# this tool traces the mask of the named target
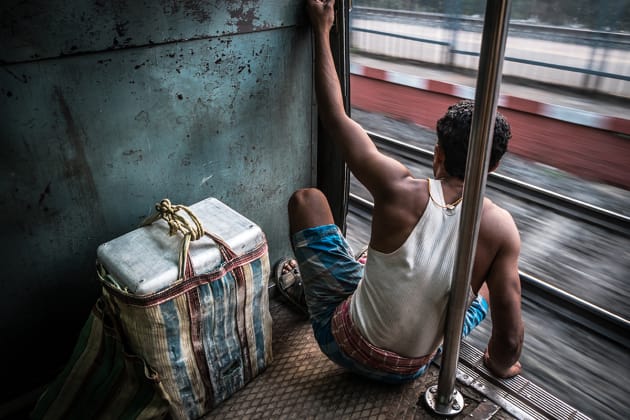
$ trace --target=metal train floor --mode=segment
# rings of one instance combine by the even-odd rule
[[[291,310],[277,298],[273,297],[269,300],[273,322],[273,363],[259,376],[249,384],[211,412],[205,419],[382,419],[438,419],[422,405],[417,404],[418,399],[431,386],[437,383],[439,368],[434,363],[425,375],[412,383],[395,386],[377,383],[349,373],[328,360],[321,352],[314,339],[309,322]],[[490,378],[481,363],[481,352],[464,343],[461,350],[457,387],[464,396],[465,406],[462,412],[454,418],[492,419],[532,418],[547,418],[586,419],[583,415],[519,376],[506,381],[488,382]]]

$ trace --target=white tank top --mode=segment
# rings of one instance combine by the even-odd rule
[[[352,320],[366,339],[374,345],[407,357],[419,357],[432,353],[442,341],[449,293],[456,250],[461,206],[448,210],[437,205],[433,200],[441,205],[445,205],[440,181],[429,180],[431,197],[423,214],[403,245],[392,253],[386,254],[369,248],[364,276],[353,296],[350,309]]]

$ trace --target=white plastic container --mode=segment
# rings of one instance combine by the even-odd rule
[[[109,274],[109,280],[115,282],[122,290],[138,295],[146,295],[164,290],[178,280],[178,260],[183,238],[180,232],[170,237],[167,223],[162,219],[150,225],[139,228],[101,245],[97,248],[97,259]],[[210,232],[224,240],[237,255],[242,255],[260,246],[265,240],[263,232],[256,224],[215,198],[208,198],[189,207],[202,224],[205,231]],[[205,234],[200,240],[191,242],[189,253],[194,270],[197,275],[214,271],[222,262],[218,246]]]

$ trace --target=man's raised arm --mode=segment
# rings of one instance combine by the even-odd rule
[[[315,84],[319,115],[325,129],[340,149],[345,160],[353,174],[368,188],[375,198],[390,186],[393,181],[410,175],[409,171],[402,164],[380,153],[362,127],[346,115],[339,80],[337,75],[330,45],[330,31],[334,23],[335,16],[334,7],[334,0],[307,0],[307,9],[312,24],[315,41]]]

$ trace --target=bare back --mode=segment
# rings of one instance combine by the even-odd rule
[[[371,247],[386,253],[392,252],[400,247],[405,241],[426,209],[429,200],[428,181],[409,177],[398,183],[398,188],[383,202],[375,201],[372,224]],[[517,229],[510,214],[488,199],[484,198],[477,245],[471,281],[472,290],[477,293],[485,281],[492,277],[492,270],[504,271],[500,265],[505,264],[512,265],[517,264],[520,247],[520,241]],[[445,197],[448,201],[454,195],[448,193],[445,189]],[[508,259],[510,262],[501,262],[500,259]]]
[[[488,199],[484,198],[476,251],[474,258],[471,286],[474,293],[481,293],[490,303],[493,321],[491,338],[486,353],[486,362],[498,376],[509,377],[521,371],[518,361],[523,341],[523,327],[521,315],[521,290],[518,269],[518,261],[520,250],[520,237],[515,224],[510,214]],[[375,205],[372,223],[371,247],[385,253],[393,252],[403,244],[423,214],[430,198],[426,180],[419,180],[409,176],[395,184],[394,188],[389,189],[387,200],[375,200]],[[452,202],[458,192],[445,190],[444,195],[446,202]],[[489,354],[493,354],[491,362]]]

